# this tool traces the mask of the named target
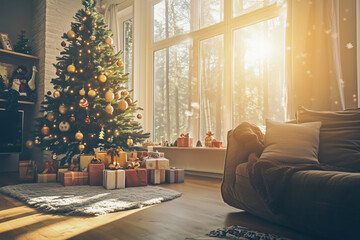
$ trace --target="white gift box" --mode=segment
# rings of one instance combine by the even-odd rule
[[[104,188],[109,189],[118,189],[125,188],[125,171],[123,170],[104,170],[103,173],[103,184]]]

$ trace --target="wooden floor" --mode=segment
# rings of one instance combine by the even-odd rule
[[[262,231],[269,232],[293,239],[312,239],[309,237],[288,229],[269,223],[240,210],[229,206],[222,201],[220,190],[221,180],[219,179],[187,175],[183,184],[165,184],[161,187],[173,189],[183,193],[182,197],[171,201],[145,208],[119,212],[97,217],[69,217],[44,214],[37,211],[10,197],[0,194],[0,239],[99,239],[103,240],[108,239],[183,239],[203,235],[211,230],[225,226],[230,226],[236,224]],[[18,183],[16,174],[8,174],[0,173],[0,186]]]

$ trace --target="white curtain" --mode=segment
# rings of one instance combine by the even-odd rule
[[[105,11],[105,20],[108,25],[110,30],[112,30],[113,34],[114,48],[115,52],[119,52],[121,48],[121,35],[119,25],[118,17],[117,12],[118,14],[117,8],[117,4],[110,4]]]

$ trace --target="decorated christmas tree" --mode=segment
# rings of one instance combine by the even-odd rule
[[[149,133],[144,133],[140,124],[136,118],[141,119],[142,115],[137,112],[142,109],[136,106],[136,101],[132,100],[131,93],[125,87],[128,80],[127,74],[123,72],[123,64],[119,57],[121,52],[115,54],[112,44],[112,33],[104,22],[104,18],[95,9],[96,2],[92,0],[83,1],[84,9],[80,9],[74,17],[75,22],[71,23],[71,28],[62,38],[67,41],[62,41],[61,45],[65,49],[61,52],[62,56],[57,58],[56,70],[57,78],[52,79],[55,91],[45,96],[45,100],[42,104],[44,116],[38,119],[35,143],[43,149],[49,150],[58,155],[63,154],[62,163],[71,161],[72,157],[79,153],[92,153],[94,148],[103,147],[107,149],[113,147],[121,147],[124,151],[138,149],[135,145],[142,142],[149,137]]]
[[[15,51],[20,53],[31,54],[31,47],[28,45],[29,39],[28,40],[25,36],[26,31],[25,30],[21,30],[19,36],[18,35],[18,40],[14,47],[14,49]]]

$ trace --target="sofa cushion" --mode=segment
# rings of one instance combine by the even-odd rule
[[[359,171],[360,169],[360,109],[333,112],[329,111],[317,111],[309,110],[303,107],[299,107],[297,114],[297,119],[298,123],[303,123],[317,121],[321,121],[322,125],[320,132],[319,162],[336,166],[348,168]]]
[[[275,160],[286,163],[294,163],[298,164],[303,163],[318,163],[317,154],[318,156],[319,138],[319,133],[321,125],[321,122],[315,122],[300,124],[281,123],[272,121],[267,119],[266,123],[265,148],[259,159]]]

